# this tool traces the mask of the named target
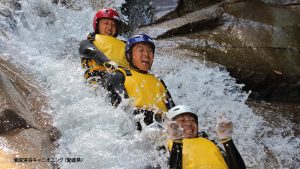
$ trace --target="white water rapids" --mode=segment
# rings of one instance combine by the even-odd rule
[[[155,148],[162,142],[160,133],[150,128],[140,133],[136,132],[131,118],[123,109],[110,106],[105,98],[105,92],[102,88],[95,90],[85,83],[78,53],[79,42],[85,38],[92,28],[92,19],[95,12],[87,8],[83,10],[71,10],[59,5],[53,4],[47,0],[20,0],[22,7],[15,15],[17,22],[17,28],[11,38],[2,45],[1,53],[5,58],[25,68],[35,76],[41,84],[48,92],[51,108],[48,112],[54,117],[54,125],[62,131],[62,136],[59,141],[60,147],[57,151],[57,157],[73,157],[82,158],[83,162],[73,163],[60,163],[61,169],[115,169],[119,168],[130,169],[143,168],[147,165],[159,164],[162,168],[166,168],[165,157],[159,155]],[[282,125],[267,126],[262,117],[256,116],[245,103],[249,94],[241,92],[241,86],[235,83],[234,79],[230,77],[228,72],[218,67],[209,67],[202,61],[181,57],[177,53],[163,52],[162,48],[157,48],[155,59],[152,71],[163,78],[176,104],[183,104],[190,105],[196,111],[200,118],[199,124],[203,130],[208,131],[211,137],[215,138],[214,128],[217,116],[222,112],[226,112],[227,117],[233,121],[235,127],[233,137],[237,147],[245,161],[248,168],[274,168],[270,166],[265,166],[266,161],[270,160],[268,152],[272,154],[278,162],[280,168],[297,168],[300,164],[299,160],[300,144],[299,138],[292,135],[284,136],[280,134],[284,129],[291,132],[291,125],[288,121]],[[102,1],[112,6],[119,6],[121,2],[115,3]],[[272,135],[263,134],[271,131]]]

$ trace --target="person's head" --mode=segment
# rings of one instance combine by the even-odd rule
[[[152,66],[154,58],[155,46],[155,45],[152,40],[148,35],[142,34],[137,34],[139,35],[135,35],[127,40],[126,45],[126,57],[131,67],[137,69],[142,72],[146,72],[150,70]]]
[[[93,22],[94,33],[99,34],[105,35],[117,37],[119,29],[121,22],[120,18],[116,10],[115,10],[111,8],[105,8],[107,9],[102,9],[97,12],[94,17]]]
[[[167,119],[167,120],[176,121],[176,122],[183,130],[183,138],[196,138],[198,135],[198,116],[194,113],[190,107],[183,105],[177,105],[169,110],[165,115]]]

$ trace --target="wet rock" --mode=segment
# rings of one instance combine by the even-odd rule
[[[178,0],[168,0],[164,1],[158,0],[151,0],[151,5],[153,9],[154,16],[153,17],[153,22],[162,21],[160,20],[168,19],[173,16],[177,16],[176,11],[176,10],[178,6],[180,1]]]
[[[276,5],[287,5],[300,4],[300,0],[260,0],[263,2],[267,4]]]
[[[232,16],[237,19],[239,18],[243,19],[247,21],[251,21],[259,23],[266,24],[271,26],[280,27],[298,25],[300,21],[299,15],[295,14],[295,13],[288,10],[284,7],[278,7],[268,6],[263,3],[258,2],[254,1],[245,1],[243,2],[239,2],[227,4],[224,5],[224,12]],[[255,8],[255,14],[253,11]]]
[[[59,130],[55,127],[51,127],[48,132],[49,132],[50,140],[53,142],[58,140],[62,135],[60,131],[61,130]]]
[[[36,126],[37,128],[41,128],[40,127],[33,115],[30,111],[29,105],[27,104],[25,99],[22,96],[17,90],[9,78],[0,70],[0,89],[1,97],[3,97],[1,104],[2,106],[0,110],[5,108],[14,110],[14,112],[18,113],[17,116],[19,116],[23,119],[25,119],[30,126]]]
[[[219,20],[220,12],[220,8],[219,8],[221,4],[218,4],[211,6],[202,10],[199,10],[177,18],[160,23],[138,29],[134,31],[135,34],[140,33],[145,33],[149,35],[154,38],[163,38],[172,36],[176,35],[185,34],[196,31],[213,27],[215,27],[220,24]]]
[[[178,17],[182,16],[188,13],[200,10],[217,3],[221,1],[222,0],[200,0],[202,1],[196,0],[173,0],[163,1],[155,0],[151,0],[151,5],[153,9],[153,23],[158,23],[165,20],[169,20]]]
[[[39,161],[28,163],[30,162],[16,162],[21,158],[25,158],[34,160],[34,159],[38,160],[42,160],[54,158],[52,154],[54,147],[48,145],[52,145],[47,137],[47,134],[41,131],[31,128],[23,130],[16,130],[8,133],[2,134],[0,138],[1,144],[0,153],[1,159],[0,157],[1,168],[10,169],[8,168],[25,169],[37,168],[42,169],[53,169],[53,164],[46,162],[37,162]]]
[[[46,162],[18,163],[13,161],[16,157],[25,158],[45,159],[53,157],[55,148],[57,146],[53,141],[57,140],[60,135],[58,130],[52,126],[52,117],[44,111],[48,109],[48,106],[46,97],[43,93],[42,89],[37,87],[38,85],[29,75],[25,73],[27,71],[18,68],[2,58],[8,58],[0,56],[0,144],[0,159],[1,167],[8,168],[42,168],[49,169],[56,165]]]
[[[177,9],[177,12],[178,16],[181,16],[189,12],[197,11],[210,6],[218,3],[223,1],[221,0],[181,0]]]
[[[250,1],[244,1],[224,5],[224,26],[207,32],[202,32],[186,35],[191,40],[188,42],[183,42],[181,47],[195,51],[204,56],[207,60],[224,65],[228,70],[232,76],[236,78],[238,83],[242,83],[246,84],[245,90],[252,90],[251,98],[278,101],[285,101],[300,102],[300,16],[297,14],[283,7],[268,6],[263,3]]]
[[[37,88],[38,84],[32,78],[25,74],[26,70],[20,70],[20,68],[17,68],[11,64],[7,61],[1,59],[5,57],[0,57],[0,113],[6,109],[9,109],[15,112],[19,116],[21,117],[31,126],[39,129],[46,130],[52,126],[52,117],[48,113],[44,112],[48,106],[47,99],[43,92],[43,89]]]
[[[286,6],[287,10],[288,8],[289,10],[297,13],[300,14],[300,3],[297,5],[290,5]]]
[[[293,123],[293,128],[291,129],[295,132],[293,133],[289,133],[295,135],[295,137],[299,137],[300,135],[300,115],[299,117],[300,108],[299,104],[295,103],[289,103],[271,102],[260,101],[250,100],[246,103],[253,109],[254,113],[264,117],[268,122],[274,124],[274,126],[281,128],[285,128],[285,120],[287,119]],[[282,126],[277,126],[280,125]]]
[[[199,10],[216,3],[221,1],[219,0],[206,0],[202,1],[196,0],[167,0],[163,1],[155,0],[140,1],[136,0],[127,0],[122,6],[121,8],[124,15],[128,16],[128,25],[129,27],[127,31],[131,31],[137,28],[143,27],[144,26],[148,26],[154,23],[158,23],[167,20],[182,16],[187,13],[192,12]]]
[[[6,109],[0,113],[0,134],[6,133],[17,129],[25,129],[30,127],[23,118],[19,116],[13,111],[9,109]]]

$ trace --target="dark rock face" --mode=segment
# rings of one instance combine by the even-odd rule
[[[209,5],[215,4],[215,3],[221,1],[215,0],[206,0],[202,1],[196,0],[166,0],[162,1],[156,0],[148,0],[144,1],[134,0],[127,0],[125,4],[122,5],[122,13],[128,17],[129,24],[129,30],[126,31],[131,31],[137,28],[144,26],[148,26],[154,23],[158,23],[167,20],[181,16],[189,12],[192,12],[203,8]]]
[[[60,133],[56,128],[52,126],[52,117],[42,110],[48,107],[46,97],[41,92],[42,90],[37,88],[37,85],[34,80],[24,73],[26,71],[17,68],[8,62],[0,58],[0,131],[1,138],[6,140],[3,144],[7,144],[9,151],[4,151],[0,148],[0,152],[1,160],[0,158],[1,167],[8,168],[19,168],[17,163],[13,162],[13,159],[18,156],[24,157],[47,158],[52,157],[56,145],[55,141],[60,137]],[[24,168],[52,168],[50,163],[30,163],[24,164]]]
[[[300,0],[260,0],[263,2],[267,4],[276,5],[287,5],[300,4]]]
[[[23,129],[28,128],[30,127],[23,118],[19,116],[13,111],[9,109],[6,109],[0,113],[0,134],[6,133],[12,131],[16,129]]]
[[[239,18],[259,23],[277,27],[290,26],[299,24],[300,20],[299,15],[295,14],[294,12],[290,11],[283,7],[276,7],[268,6],[263,3],[256,1],[246,1],[244,2],[238,2],[229,4],[225,4],[224,7],[225,13],[229,14],[236,18]]]
[[[185,14],[186,13],[191,12],[202,9],[206,7],[217,3],[223,1],[221,0],[181,0],[179,5],[177,9],[178,16],[181,16]]]
[[[224,65],[228,70],[232,76],[236,78],[238,83],[246,83],[245,90],[252,90],[251,98],[278,101],[286,101],[299,102],[300,100],[300,17],[299,15],[284,8],[274,7],[269,7],[262,3],[247,1],[224,5],[224,23],[227,24],[220,29],[216,29],[207,33],[198,33],[188,36],[193,41],[182,46],[191,49],[200,53],[205,54],[206,59]]]
[[[172,36],[177,35],[183,35],[188,33],[197,31],[205,29],[212,28],[216,27],[220,25],[220,20],[219,22],[221,15],[220,4],[216,4],[211,6],[204,9],[193,12],[177,18],[160,23],[138,29],[133,32],[138,33],[145,33],[149,35],[154,38],[163,38]]]
[[[284,101],[300,101],[300,26],[300,15],[299,15],[284,8],[274,7],[270,7],[263,4],[247,1],[248,2],[243,2],[225,5],[224,9],[226,13],[234,17],[234,21],[235,25],[225,31],[229,31],[227,35],[230,35],[238,38],[237,43],[225,42],[227,46],[232,46],[227,53],[220,54],[225,57],[236,58],[236,65],[228,68],[232,75],[237,78],[239,82],[246,84],[246,89],[253,91],[251,97],[269,100]],[[236,21],[241,19],[245,21]]]
[[[153,18],[153,22],[162,21],[160,20],[168,19],[173,16],[176,16],[176,10],[179,4],[179,0],[170,0],[166,1],[156,0],[152,0],[151,3],[151,7],[152,5],[154,15]]]

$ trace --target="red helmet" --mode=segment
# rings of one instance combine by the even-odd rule
[[[115,10],[111,8],[106,8],[99,10],[95,15],[93,21],[93,27],[95,32],[98,33],[97,30],[99,28],[97,28],[99,20],[103,18],[106,18],[115,20],[117,22],[117,26],[119,24],[120,18],[116,10]]]

